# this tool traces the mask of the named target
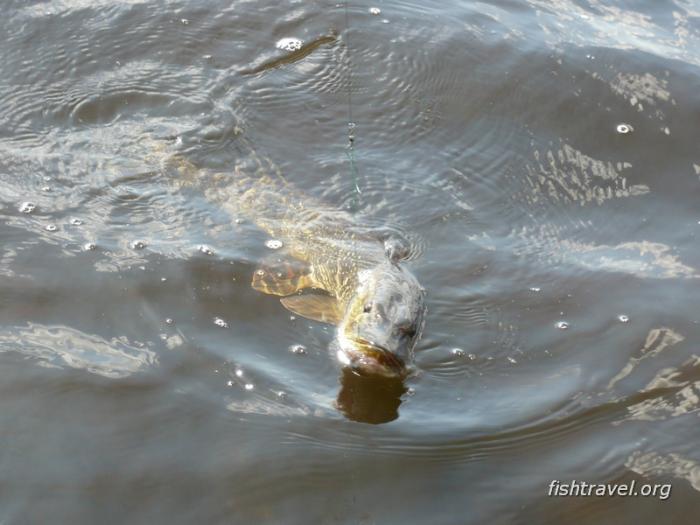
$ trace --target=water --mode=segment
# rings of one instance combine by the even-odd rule
[[[0,336],[0,520],[4,523],[658,523],[695,523],[700,509],[699,394],[700,159],[696,129],[700,111],[700,7],[694,1],[349,2],[350,34],[346,31],[343,5],[330,2],[7,1],[3,7],[0,94],[1,331]],[[389,229],[400,228],[409,236],[408,264],[428,292],[427,328],[416,350],[416,374],[406,384],[366,380],[341,371],[327,351],[334,329],[290,315],[275,298],[250,289],[251,277],[271,241],[248,220],[231,217],[196,192],[179,189],[163,168],[163,147],[206,169],[224,170],[255,155],[269,159],[295,187],[335,207],[358,209]],[[670,498],[547,497],[547,487],[553,481],[673,483]],[[348,120],[355,122],[355,181],[346,152]],[[279,41],[303,44],[278,50]]]

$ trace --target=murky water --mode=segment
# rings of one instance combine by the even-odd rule
[[[697,523],[700,486],[700,248],[700,5],[690,0],[659,2],[596,1],[348,2],[349,33],[343,3],[317,2],[5,1],[0,52],[0,320],[0,520],[4,523]],[[418,373],[404,384],[362,379],[342,371],[328,351],[334,328],[293,316],[276,300],[249,287],[256,264],[277,246],[248,220],[237,221],[201,193],[175,184],[163,151],[206,169],[224,171],[253,157],[265,158],[297,188],[337,209],[351,209],[406,234],[411,241],[409,266],[427,290],[429,318],[415,354]],[[671,497],[547,497],[552,481],[672,483]],[[348,89],[355,128],[355,176],[347,155]]]

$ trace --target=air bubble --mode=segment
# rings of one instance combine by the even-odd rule
[[[624,123],[621,123],[616,126],[616,131],[621,134],[627,134],[631,132],[633,128],[629,125]]]
[[[276,394],[278,398],[282,398],[283,399],[287,397],[287,393],[283,391],[278,391]]]
[[[467,354],[466,353],[463,349],[459,348],[453,348],[451,351],[452,355],[453,355],[456,357],[463,357]]]
[[[629,318],[627,315],[622,314],[618,316],[618,318],[619,322],[624,323],[628,323],[630,319]]]
[[[146,248],[146,246],[147,246],[145,242],[141,240],[136,240],[131,243],[131,248],[136,250],[140,250]]]
[[[96,244],[91,242],[88,242],[83,245],[83,249],[86,251],[94,251],[96,248]]]
[[[301,355],[305,355],[307,351],[306,347],[304,345],[298,344],[294,344],[289,347],[289,351],[294,354]]]
[[[43,190],[41,191],[48,192],[46,193],[51,192],[51,187],[49,186],[44,186],[41,189]]]
[[[514,358],[510,356],[508,356],[507,359],[511,364],[517,364],[517,360]]]
[[[251,383],[246,383],[244,386],[245,390],[248,391],[252,391],[254,389],[254,385]]]
[[[369,13],[376,16],[380,14],[381,14],[381,9],[376,7],[373,7],[369,8]]]
[[[534,286],[529,288],[529,291],[534,292],[536,293],[541,291],[541,287],[536,287]]]
[[[198,248],[200,252],[206,255],[210,255],[210,256],[215,254],[214,250],[210,247],[206,245],[200,245]]]
[[[224,328],[228,328],[228,323],[224,320],[218,317],[215,317],[214,320],[214,324],[219,327]]]
[[[184,25],[188,25],[189,24],[189,20],[185,18],[183,18],[179,21]]]
[[[565,330],[569,328],[569,323],[565,321],[558,321],[556,325],[558,329]]]
[[[23,213],[28,214],[32,213],[35,209],[36,208],[36,204],[32,202],[26,202],[22,203],[19,208],[19,211]]]
[[[240,378],[243,377],[244,373],[242,369],[241,368],[237,368],[234,373],[235,373],[236,376]]]
[[[281,248],[283,245],[282,241],[275,239],[270,239],[265,242],[265,246],[270,249],[276,250]]]
[[[78,226],[83,224],[83,220],[82,220],[78,218],[73,218],[69,221],[71,225]]]
[[[53,224],[49,224],[45,226],[45,230],[51,232],[53,232],[57,230],[57,226]]]
[[[166,324],[171,325],[172,325],[174,321],[173,320],[172,318],[167,318],[165,321]]]
[[[303,41],[297,38],[282,38],[276,43],[276,47],[279,49],[292,52],[292,51],[296,51],[300,50],[303,44]]]
[[[227,382],[227,386],[229,386],[229,387],[233,386],[233,382],[232,380],[228,380]]]

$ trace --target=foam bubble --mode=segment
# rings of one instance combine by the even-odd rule
[[[275,239],[270,239],[265,242],[265,246],[270,249],[276,250],[280,249],[283,245],[282,241]]]
[[[36,208],[36,204],[32,202],[26,201],[28,202],[24,202],[20,205],[19,210],[22,213],[29,214],[33,212]]]
[[[307,351],[306,347],[304,345],[298,344],[294,344],[289,347],[289,351],[294,354],[301,355],[305,355]]]
[[[297,51],[303,46],[303,41],[297,38],[290,37],[286,38],[283,38],[277,41],[276,46],[279,49],[292,52]]]

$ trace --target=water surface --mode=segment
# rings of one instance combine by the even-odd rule
[[[696,523],[700,502],[700,348],[700,249],[700,158],[697,135],[700,112],[700,7],[693,1],[643,2],[622,1],[348,2],[348,31],[343,4],[334,2],[156,1],[6,1],[0,55],[0,433],[0,520],[4,523],[552,523]],[[270,253],[266,236],[249,221],[237,221],[199,193],[176,185],[163,163],[174,153],[204,169],[220,171],[262,157],[308,196],[403,231],[413,244],[409,266],[429,293],[427,326],[415,353],[418,373],[404,385],[368,382],[342,372],[327,351],[333,328],[291,316],[276,300],[249,288],[256,263]],[[673,483],[671,498],[548,498],[546,489],[551,481]],[[355,123],[355,176],[346,151],[349,118]],[[275,45],[284,38],[302,40],[302,49]]]

